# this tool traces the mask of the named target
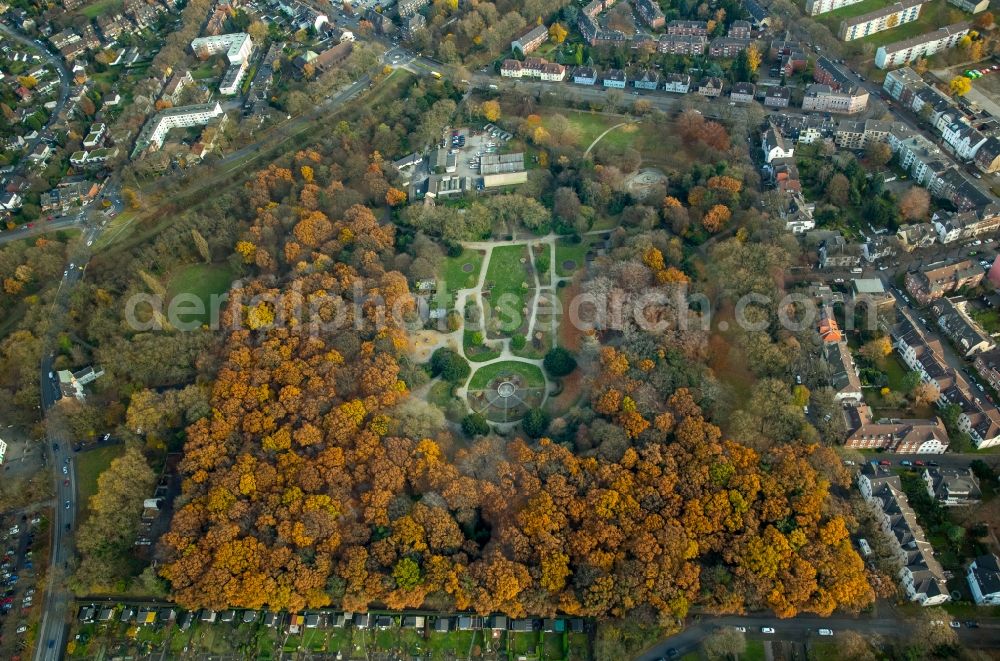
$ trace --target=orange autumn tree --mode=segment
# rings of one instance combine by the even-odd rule
[[[649,352],[639,355],[609,344],[585,367],[593,417],[577,428],[578,453],[545,438],[534,444],[490,438],[457,450],[445,428],[426,438],[408,438],[401,430],[397,407],[409,398],[408,338],[402,323],[416,309],[404,275],[393,271],[394,229],[329,178],[329,169],[308,155],[297,155],[294,169],[269,168],[255,178],[262,188],[249,191],[256,219],[235,246],[250,275],[232,293],[223,321],[231,330],[211,394],[212,414],[189,426],[182,463],[183,495],[161,547],[160,571],[182,607],[300,609],[332,605],[358,611],[377,603],[395,609],[422,607],[543,615],[621,616],[644,605],[667,617],[683,617],[695,603],[715,613],[770,608],[782,616],[863,608],[874,599],[842,518],[829,506],[828,449],[804,445],[774,448],[763,455],[725,438],[704,416],[694,393],[701,377],[677,367],[705,358],[697,336],[650,335]],[[645,244],[609,276],[641,292],[651,284],[686,279],[658,248]],[[307,204],[309,196],[349,200],[340,205]],[[254,325],[236,322],[256,309]]]

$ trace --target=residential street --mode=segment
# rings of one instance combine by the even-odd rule
[[[696,651],[702,640],[719,627],[741,626],[747,628],[747,637],[752,639],[805,641],[817,637],[819,628],[833,629],[835,641],[837,632],[850,630],[863,634],[874,634],[888,636],[898,636],[914,633],[914,623],[902,617],[856,618],[835,615],[826,619],[811,615],[805,615],[791,619],[751,616],[704,617],[677,635],[664,639],[637,657],[636,661],[656,661],[667,656],[668,650],[673,649],[680,655]],[[956,631],[960,641],[967,647],[985,649],[1000,649],[1000,618],[978,618],[979,628],[969,629],[963,626]],[[761,633],[762,626],[775,629],[774,635]]]

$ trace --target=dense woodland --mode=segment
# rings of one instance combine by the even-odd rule
[[[301,609],[336,604],[355,611],[375,602],[394,608],[425,606],[511,613],[619,615],[641,605],[667,616],[682,617],[695,602],[722,613],[770,607],[783,616],[865,607],[873,598],[860,557],[852,550],[844,517],[829,509],[831,485],[846,487],[848,479],[828,447],[794,442],[758,451],[724,438],[718,427],[706,421],[693,391],[670,384],[685,377],[677,368],[700,357],[702,341],[650,336],[632,344],[644,352],[597,346],[587,366],[594,418],[577,426],[573,443],[507,441],[492,437],[467,446],[440,427],[424,438],[403,435],[397,411],[408,402],[407,334],[396,324],[378,327],[375,307],[361,306],[361,324],[318,334],[303,332],[315,318],[328,319],[359,284],[368,300],[380,298],[405,310],[411,300],[405,275],[392,270],[395,233],[320,165],[317,154],[301,153],[289,168],[270,167],[246,191],[258,216],[235,250],[262,275],[243,284],[242,298],[284,292],[281,303],[242,304],[227,311],[245,315],[246,328],[229,334],[226,357],[212,391],[212,413],[189,428],[183,463],[185,493],[163,545],[162,573],[182,606]],[[611,277],[639,286],[666,268],[661,251],[648,246],[641,262],[626,263]],[[368,178],[370,200],[382,191]],[[297,316],[293,309],[305,301],[308,312]]]

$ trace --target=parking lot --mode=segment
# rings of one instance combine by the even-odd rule
[[[41,602],[41,595],[35,593],[37,576],[35,557],[45,540],[47,521],[39,514],[22,513],[18,515],[9,515],[2,517],[3,531],[3,555],[0,564],[0,582],[3,592],[0,602],[0,656],[11,658],[26,646],[33,609]]]
[[[452,131],[449,146],[458,156],[456,175],[464,177],[470,177],[477,182],[477,188],[482,185],[479,181],[480,173],[479,160],[484,154],[498,153],[506,142],[510,140],[511,134],[491,124],[487,124],[482,131],[465,128]]]

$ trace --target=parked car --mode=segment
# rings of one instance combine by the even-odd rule
[[[832,636],[834,632],[830,629],[823,628],[818,630],[818,634],[821,636]]]
[[[762,627],[761,629],[761,633],[768,634],[773,634],[775,633],[775,629],[770,627]]]

